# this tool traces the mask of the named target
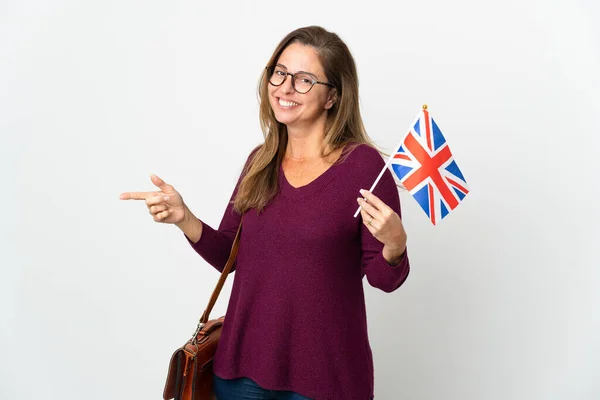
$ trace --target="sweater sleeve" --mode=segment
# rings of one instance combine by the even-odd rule
[[[390,265],[384,257],[382,252],[384,245],[380,241],[375,238],[362,221],[361,215],[361,237],[362,263],[363,277],[365,274],[370,285],[385,292],[392,292],[401,286],[407,278],[410,270],[410,266],[407,249],[403,254],[398,264],[394,266]],[[386,169],[381,179],[373,191],[373,194],[379,198],[387,205],[391,208],[401,217],[400,201],[397,186],[389,169]],[[384,164],[382,159],[381,165],[378,163],[380,171]]]
[[[241,219],[241,215],[233,209],[233,201],[237,193],[240,184],[245,174],[246,169],[249,165],[250,161],[258,149],[258,146],[249,156],[239,177],[217,230],[200,219],[203,226],[200,238],[197,243],[193,243],[184,235],[191,247],[208,263],[220,272],[222,272],[229,257],[231,250]],[[236,268],[236,263],[235,261],[230,272],[233,272]]]

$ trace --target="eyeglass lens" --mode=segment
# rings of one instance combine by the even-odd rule
[[[293,75],[293,86],[296,91],[300,93],[306,93],[312,88],[313,84],[313,79],[310,75],[303,73],[298,73]],[[271,84],[277,86],[282,84],[286,78],[287,74],[287,70],[281,67],[277,66],[273,70],[270,79]]]

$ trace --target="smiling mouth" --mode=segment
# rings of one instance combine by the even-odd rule
[[[285,108],[289,108],[294,107],[299,105],[298,103],[291,101],[286,101],[280,98],[278,100],[279,105]]]

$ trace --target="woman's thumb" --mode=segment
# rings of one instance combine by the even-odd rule
[[[153,184],[162,190],[166,188],[167,185],[161,178],[154,174],[151,174],[151,180]]]

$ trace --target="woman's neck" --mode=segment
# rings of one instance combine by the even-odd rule
[[[316,123],[309,127],[300,128],[294,127],[288,127],[287,132],[287,146],[285,156],[287,159],[295,161],[309,161],[318,159],[322,159],[321,151],[325,143],[324,142],[325,128],[324,123]],[[327,147],[325,151],[329,150]]]
[[[323,158],[321,157],[321,152],[323,145],[323,141],[322,137],[312,137],[300,138],[288,137],[288,142],[285,157],[290,160],[297,161],[309,161]]]

